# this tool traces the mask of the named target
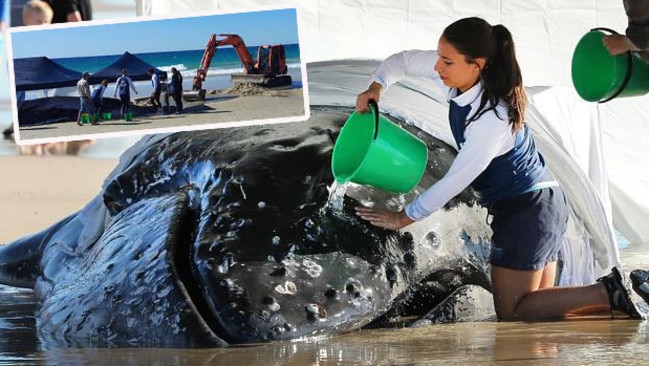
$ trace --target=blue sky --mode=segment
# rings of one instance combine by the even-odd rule
[[[36,28],[28,31],[11,31],[11,37],[13,58],[44,56],[51,58],[59,58],[121,54],[126,51],[137,54],[141,53],[200,49],[204,49],[211,34],[228,33],[240,34],[247,46],[255,46],[263,44],[289,44],[298,43],[297,19],[295,9],[278,9],[234,14],[217,14],[195,17],[170,19],[140,20],[133,22],[109,24],[94,24],[82,23],[78,26],[70,27],[53,26],[45,30]],[[15,28],[24,30],[28,28]]]

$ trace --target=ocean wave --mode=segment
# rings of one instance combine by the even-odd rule
[[[174,67],[178,70],[182,71],[187,69],[187,68],[184,64],[180,63],[182,64],[178,64],[166,66],[162,66],[156,67],[159,69],[163,71],[170,72],[172,67]]]
[[[212,75],[214,76],[223,75],[227,75],[235,73],[243,73],[243,67],[239,67],[237,68],[210,68],[207,73],[208,76]],[[195,76],[198,69],[194,68],[195,69],[182,69],[176,66],[176,67],[181,73],[184,77],[191,76]],[[302,65],[299,63],[286,64],[289,69],[299,69]],[[169,71],[171,67],[167,68],[165,67],[158,67],[162,70]]]

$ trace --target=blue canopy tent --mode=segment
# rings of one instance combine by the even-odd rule
[[[14,59],[14,73],[15,77],[16,91],[23,91],[47,89],[74,86],[81,77],[82,73],[77,71],[66,68],[46,57],[33,57],[29,58]]]
[[[128,76],[134,81],[150,80],[150,77],[147,72],[149,68],[153,69],[155,74],[157,74],[161,80],[166,80],[167,76],[167,72],[156,68],[144,61],[128,52],[126,52],[108,66],[91,74],[90,81],[91,84],[96,84],[105,79],[112,83],[120,76],[123,69],[128,69]]]

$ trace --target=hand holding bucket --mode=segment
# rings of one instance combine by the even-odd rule
[[[604,33],[617,34],[614,30],[604,28],[594,28],[584,35],[577,44],[572,59],[572,76],[573,84],[577,92],[584,100],[589,101],[603,103],[618,97],[640,96],[649,92],[649,65],[640,58],[630,52],[614,56],[609,53],[603,43]]]
[[[428,156],[427,146],[423,141],[392,122],[385,117],[380,115],[377,103],[371,99],[370,104],[370,113],[364,113],[354,112],[349,116],[338,137],[334,147],[332,159],[332,171],[336,180],[341,183],[350,182],[367,185],[384,190],[397,193],[406,193],[412,190],[420,181],[425,170]]]

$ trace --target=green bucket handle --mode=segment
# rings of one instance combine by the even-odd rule
[[[627,51],[627,68],[626,73],[622,82],[617,91],[607,98],[597,102],[600,103],[604,103],[609,101],[613,99],[623,92],[627,86],[631,78],[632,73],[633,65],[632,55],[630,51]],[[619,35],[619,33],[612,29],[604,27],[598,27],[590,30],[591,31],[599,31],[608,32],[613,35]]]
[[[380,114],[378,104],[375,99],[369,99],[368,104],[373,113],[375,122],[375,126],[373,140],[377,140],[378,139],[379,127],[379,120]]]
[[[378,136],[379,126],[379,108],[377,103],[374,99],[370,99],[368,103],[373,112],[374,117],[375,121],[375,126],[373,140],[377,140]]]

